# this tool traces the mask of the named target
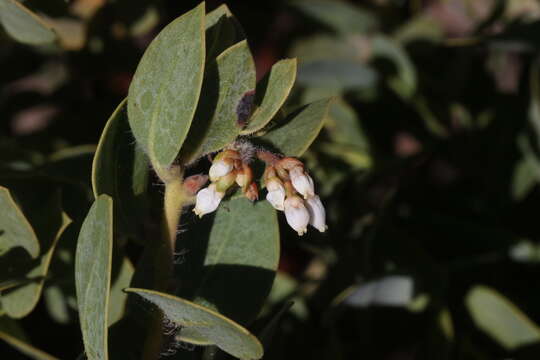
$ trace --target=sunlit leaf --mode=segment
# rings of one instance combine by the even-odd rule
[[[79,315],[85,351],[89,359],[108,359],[107,333],[109,305],[109,290],[111,277],[113,230],[113,201],[108,195],[100,195],[93,204],[81,228],[77,245],[75,265],[75,277]]]
[[[246,127],[241,134],[251,134],[263,128],[277,113],[287,98],[294,84],[296,77],[296,59],[286,59],[280,61],[274,65],[268,75],[257,84],[256,95],[256,106],[258,106],[251,117]]]
[[[158,170],[168,167],[176,158],[189,130],[198,102],[203,78],[205,54],[204,14],[205,10],[203,2],[199,6],[183,15],[165,27],[152,42],[144,54],[138,66],[129,90],[128,108],[129,122],[137,142],[147,153],[153,166]]]
[[[200,334],[216,345],[224,351],[240,359],[260,359],[263,355],[263,348],[259,341],[247,330],[238,324],[227,318],[211,310],[199,305],[183,299],[167,294],[145,289],[130,288],[125,290],[130,293],[134,293],[156,305],[161,310],[167,318],[177,324],[187,328],[193,328]]]

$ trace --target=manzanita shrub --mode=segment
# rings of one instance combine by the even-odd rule
[[[84,348],[82,359],[156,359],[172,352],[180,344],[214,346],[239,359],[261,359],[264,352],[263,345],[247,328],[258,315],[270,291],[278,265],[280,250],[277,211],[283,211],[288,224],[301,236],[312,226],[312,230],[326,231],[325,210],[306,167],[299,159],[320,131],[332,100],[322,99],[288,113],[282,109],[296,78],[296,59],[285,59],[276,63],[266,77],[257,83],[254,62],[242,28],[225,5],[206,14],[204,2],[165,27],[148,46],[137,68],[126,99],[120,103],[107,122],[94,155],[92,165],[93,204],[79,229],[75,255],[76,300]],[[71,220],[59,207],[59,194],[45,194],[41,204],[46,218],[34,225],[32,213],[23,213],[10,188],[1,187],[1,251],[5,260],[14,262],[2,286],[2,313],[11,318],[21,318],[32,311],[41,295],[44,281],[56,245]],[[20,41],[27,40],[16,28],[34,20],[39,42],[54,35],[17,2],[2,1],[5,27],[9,33],[13,27]],[[123,255],[125,246],[132,240],[144,245],[143,253],[135,266]],[[52,358],[8,335],[3,338],[36,358]],[[191,209],[200,219],[185,229],[180,228],[180,217]],[[153,201],[148,196],[148,187],[161,187],[162,200]]]

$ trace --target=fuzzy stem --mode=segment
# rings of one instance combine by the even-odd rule
[[[184,189],[181,167],[173,167],[165,172],[157,174],[165,184],[164,204],[161,233],[161,238],[151,245],[153,247],[154,277],[154,288],[159,291],[169,292],[173,269],[173,260],[177,234],[177,228],[180,220],[180,216],[182,208],[185,204],[190,202],[191,197]],[[143,359],[153,360],[157,358],[161,349],[162,341],[162,316],[160,315],[153,319],[149,326],[150,331],[144,347]]]

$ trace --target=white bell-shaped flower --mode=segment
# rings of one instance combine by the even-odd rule
[[[231,161],[226,161],[219,159],[221,160],[214,161],[211,166],[209,170],[209,177],[211,181],[215,181],[221,177],[226,175],[230,173],[233,169],[233,165]]]
[[[315,195],[314,190],[314,183],[312,179],[309,175],[305,173],[304,169],[300,166],[296,166],[289,171],[289,175],[291,180],[291,182],[296,191],[303,195],[306,200],[307,198]]]
[[[211,183],[208,187],[201,190],[197,193],[196,200],[196,205],[193,210],[195,214],[201,217],[206,214],[210,213],[216,210],[225,194],[224,192],[220,192],[216,190],[216,185]]]
[[[285,200],[284,205],[284,210],[288,224],[296,231],[297,231],[298,235],[302,235],[307,231],[307,227],[309,223],[310,218],[309,213],[303,201],[300,197],[296,196],[290,196]]]
[[[310,215],[310,219],[309,223],[314,227],[321,232],[325,232],[327,228],[326,221],[326,216],[325,209],[318,195],[316,195],[311,197],[307,198],[306,202],[306,206]]]
[[[267,201],[269,201],[273,207],[277,210],[283,211],[284,209],[285,193],[285,189],[283,185],[279,180],[275,178],[271,178],[271,179],[267,181],[266,186],[268,192],[266,196]]]

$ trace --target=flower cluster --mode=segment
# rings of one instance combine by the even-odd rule
[[[276,210],[284,211],[288,224],[300,235],[306,234],[308,225],[311,225],[321,232],[327,230],[325,209],[319,197],[315,193],[313,180],[304,169],[304,164],[297,159],[289,157],[280,158],[270,153],[262,151],[256,155],[267,164],[263,176],[267,192],[266,199]],[[210,185],[197,193],[196,205],[193,211],[200,217],[216,210],[228,189],[236,183],[241,187],[245,196],[252,201],[258,200],[258,189],[256,184],[253,180],[253,172],[247,161],[237,149],[226,149],[218,154],[214,159],[209,171]]]
[[[207,187],[200,190],[197,194],[196,205],[193,211],[200,217],[216,210],[228,189],[236,183],[241,187],[246,197],[252,201],[258,199],[258,189],[256,183],[253,182],[253,173],[251,168],[241,157],[238,151],[232,149],[228,149],[219,153],[214,159],[209,171],[209,177],[211,184]]]
[[[286,219],[288,223],[299,235],[303,235],[307,230],[308,223],[321,232],[326,230],[326,220],[325,209],[318,195],[315,194],[313,180],[305,171],[303,163],[294,158],[286,157],[270,165],[269,163],[265,170],[264,179],[268,192],[266,198],[272,205],[275,209],[285,212]]]

